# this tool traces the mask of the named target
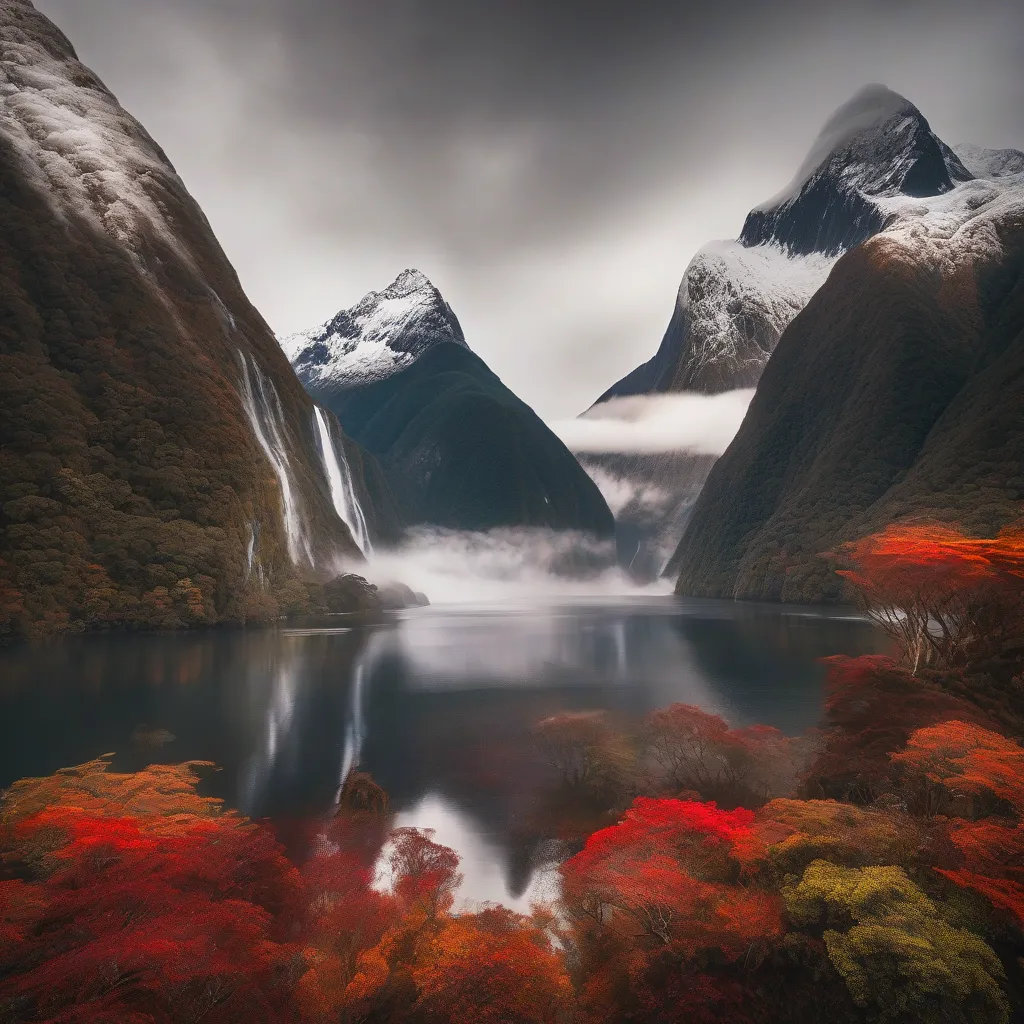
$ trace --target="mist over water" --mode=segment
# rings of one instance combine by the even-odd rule
[[[418,527],[400,547],[373,552],[366,564],[348,567],[378,585],[397,581],[425,594],[434,605],[521,606],[573,598],[601,600],[614,597],[668,595],[672,588],[667,580],[640,587],[618,564],[615,540],[601,540],[585,533],[537,528],[505,528],[482,533]]]

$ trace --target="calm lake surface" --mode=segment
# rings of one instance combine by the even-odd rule
[[[848,613],[788,607],[636,596],[505,608],[438,607],[405,612],[395,624],[371,629],[284,627],[272,630],[84,637],[0,651],[0,786],[115,751],[114,767],[132,771],[155,761],[210,760],[218,764],[205,789],[251,815],[290,819],[329,811],[344,774],[357,763],[388,790],[400,824],[435,828],[437,838],[463,855],[464,900],[496,900],[521,908],[542,884],[535,857],[511,838],[545,777],[529,735],[535,721],[562,710],[604,708],[628,718],[677,701],[698,704],[735,724],[768,723],[794,735],[817,723],[821,709],[824,655],[883,651],[884,643],[872,626]]]

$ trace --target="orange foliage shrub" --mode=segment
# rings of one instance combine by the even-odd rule
[[[478,1022],[482,1024],[557,1024],[570,1019],[573,992],[564,964],[553,948],[549,937],[525,918],[504,909],[496,908],[452,919],[424,945],[412,973],[419,993],[417,1005],[430,1020]]]
[[[613,727],[604,711],[566,712],[541,720],[533,729],[533,735],[544,759],[558,773],[565,786],[613,801],[627,784],[632,765],[632,756],[625,738]]]
[[[158,767],[130,776],[109,774],[102,759],[43,780],[27,780],[12,787],[2,804],[4,862],[22,878],[0,883],[0,929],[3,933],[0,1007],[17,1020],[152,1021],[255,1019],[290,1020],[288,980],[297,952],[284,934],[301,892],[298,874],[270,833],[194,794],[194,766]]]
[[[853,567],[840,572],[860,595],[867,612],[896,643],[904,659],[915,673],[920,665],[962,667],[1001,655],[1009,645],[1021,639],[1024,622],[1024,530],[1007,530],[994,539],[970,539],[951,528],[929,525],[893,525],[882,532],[845,545],[841,553]]]
[[[766,846],[768,859],[783,874],[800,875],[812,861],[821,859],[847,867],[863,867],[873,865],[893,865],[906,866],[915,860],[924,838],[916,822],[908,815],[878,808],[864,808],[831,800],[801,800],[779,799],[766,804],[757,814],[757,829],[760,840]]]
[[[573,993],[562,958],[551,942],[551,922],[493,909],[456,916],[451,912],[459,878],[457,854],[415,829],[388,830],[381,813],[349,812],[322,827],[306,863],[298,871],[268,828],[221,809],[220,802],[197,795],[198,765],[156,766],[130,776],[109,772],[109,757],[45,778],[16,782],[0,803],[0,840],[7,877],[0,876],[0,1020],[133,1024],[260,1021],[320,1024],[377,1020],[423,1024],[472,1020],[529,1024],[558,1024],[567,1019]],[[389,885],[374,874],[384,842]]]
[[[942,795],[971,797],[971,811],[998,811],[1008,806],[1013,813],[973,820],[961,817],[952,824],[950,837],[962,860],[962,867],[940,872],[956,884],[979,892],[995,906],[1009,912],[1020,925],[1024,923],[1024,747],[991,731],[957,721],[950,721],[914,733],[905,750],[892,756],[929,793],[928,808],[943,807]]]
[[[953,718],[981,724],[993,724],[979,708],[915,677],[883,656],[838,657],[825,659],[828,670],[826,686],[825,727],[819,739],[819,749],[804,775],[804,790],[809,794],[868,803],[898,788],[890,755],[903,747],[916,729]]]

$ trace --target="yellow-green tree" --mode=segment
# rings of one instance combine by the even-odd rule
[[[923,1021],[942,1021],[951,1024],[1004,1024],[1009,1018],[1008,1003],[1000,985],[1005,973],[994,951],[974,933],[947,923],[936,906],[900,867],[882,866],[848,869],[819,859],[808,866],[801,879],[785,887],[783,893],[792,924],[822,936],[831,961],[844,980],[855,1002],[867,1012],[870,1020],[882,1024],[906,1024]]]

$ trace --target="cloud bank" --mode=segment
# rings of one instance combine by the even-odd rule
[[[413,265],[426,272],[454,307],[471,346],[509,386],[544,418],[570,417],[655,352],[669,321],[681,275],[694,253],[710,239],[736,237],[749,210],[788,184],[827,117],[867,82],[881,81],[915,101],[945,141],[1021,147],[1024,142],[1024,84],[1020,56],[1024,8],[1019,0],[860,0],[637,0],[633,3],[575,0],[514,0],[36,0],[70,36],[79,53],[160,143],[202,206],[255,305],[282,336],[321,323]]]
[[[714,455],[722,455],[737,432],[754,393],[754,389],[740,389],[715,395],[685,393],[627,397],[612,399],[576,418],[549,422],[549,426],[573,453],[622,453],[647,454],[680,451]]]

